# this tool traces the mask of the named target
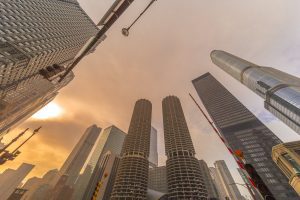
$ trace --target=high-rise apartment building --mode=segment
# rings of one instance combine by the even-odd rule
[[[91,37],[97,33],[98,28],[82,9],[76,0],[31,0],[21,1],[13,0],[9,1],[5,0],[0,0],[0,8],[1,12],[0,21],[0,132],[4,132],[30,116],[54,98],[57,94],[58,90],[71,81],[74,75],[72,73],[62,82],[58,82],[59,76],[65,72],[67,65],[71,63],[77,54]]]
[[[211,54],[212,61],[218,66],[237,80],[239,81],[254,92],[265,100],[264,104],[265,108],[277,117],[294,130],[300,135],[300,78],[291,75],[270,67],[263,67],[249,62],[226,52],[217,50],[213,50]]]
[[[197,92],[223,139],[233,151],[239,150],[243,151],[246,162],[253,165],[266,185],[272,193],[278,200],[285,199],[299,199],[293,188],[288,183],[287,178],[282,173],[273,161],[271,157],[272,147],[283,142],[261,122],[240,102],[219,82],[209,73],[203,75],[192,81]]]
[[[93,195],[94,191],[94,189],[98,183],[101,179],[102,173],[103,172],[102,165],[103,156],[109,151],[110,152],[114,155],[118,156],[121,154],[122,148],[126,135],[127,134],[115,126],[111,126],[107,128],[101,133],[101,134],[95,147],[95,149],[88,163],[90,163],[87,165],[91,166],[92,171],[92,175],[88,177],[88,176],[84,177],[86,184],[82,184],[80,187],[81,192],[77,191],[76,190],[76,194],[75,199],[79,199],[81,200],[82,196],[82,195],[87,199]]]
[[[272,152],[272,157],[274,161],[281,170],[286,176],[289,180],[290,185],[293,187],[300,197],[300,141],[293,141],[295,142],[290,142],[277,145],[273,147]]]
[[[218,200],[218,192],[212,178],[208,167],[206,162],[203,160],[199,160],[199,163],[202,174],[203,179],[205,186],[206,187],[208,196],[208,200]]]
[[[223,186],[226,192],[226,197],[229,197],[230,200],[238,200],[242,199],[242,197],[228,168],[224,160],[219,160],[214,163],[217,174],[218,177],[219,175],[219,180],[221,180],[222,188]],[[225,199],[227,198],[221,197],[221,199]]]
[[[150,145],[149,162],[150,167],[157,167],[158,165],[158,157],[157,140],[157,130],[153,127],[151,127]]]
[[[88,128],[87,128],[85,132],[68,157],[59,171],[60,175],[68,175],[68,180],[67,178],[66,184],[69,186],[73,186],[73,185],[78,177],[81,170],[84,164],[94,145],[96,140],[100,134],[101,128],[96,126],[97,125],[93,125]]]
[[[162,166],[158,167],[150,168],[149,171],[148,188],[152,190],[167,194],[168,193],[167,182],[167,171],[166,166]]]
[[[1,199],[8,199],[15,190],[21,183],[23,179],[27,176],[34,167],[34,165],[23,163],[19,168],[15,170],[9,169],[5,170],[0,176],[0,195]]]
[[[148,178],[149,160],[148,162],[150,141],[151,125],[152,106],[151,102],[145,99],[141,99],[136,102],[132,116],[129,128],[128,133],[125,139],[121,154],[121,160],[117,171],[117,175],[114,186],[113,191],[111,198],[112,200],[127,199],[146,200]]]
[[[173,96],[169,96],[164,98],[162,103],[163,113],[164,134],[165,142],[165,149],[167,157],[166,165],[167,169],[168,194],[168,198],[172,200],[183,199],[207,199],[207,192],[202,177],[202,173],[198,161],[195,157],[195,152],[192,141],[184,115],[179,98]]]

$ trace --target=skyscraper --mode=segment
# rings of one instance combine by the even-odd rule
[[[121,154],[121,160],[117,171],[117,175],[114,186],[113,191],[111,198],[113,200],[125,199],[129,199],[146,200],[147,188],[148,175],[149,163],[148,159],[149,155],[150,138],[151,126],[151,120],[152,106],[151,102],[145,99],[141,99],[136,102],[132,116],[129,128],[128,133],[125,139]]]
[[[59,76],[65,72],[66,68],[73,60],[77,54],[90,38],[96,34],[98,28],[82,9],[76,0],[36,0],[18,1],[14,0],[10,1],[0,0],[1,15],[0,26],[0,132],[4,132],[21,121],[27,118],[54,98],[57,94],[58,90],[71,81],[74,75],[72,73],[62,82],[58,82]]]
[[[32,169],[33,169],[34,165],[23,163],[19,168],[15,170],[9,169],[5,170],[0,176],[0,195],[1,199],[8,199],[10,196],[21,183],[23,179],[27,176]]]
[[[220,83],[209,73],[207,73],[192,81],[194,86],[205,107],[223,138],[232,150],[241,150],[244,154],[245,159],[247,163],[252,164],[276,199],[298,199],[298,196],[288,183],[287,179],[272,160],[271,155],[272,147],[277,144],[281,143],[281,140],[262,123],[240,102]]]
[[[102,128],[95,126],[97,125],[93,125],[88,128],[87,128],[85,132],[68,157],[59,171],[60,175],[68,175],[68,178],[66,182],[66,185],[73,186],[73,185],[78,177],[81,170],[84,164],[94,145],[96,140],[100,133],[101,129]]]
[[[165,149],[167,157],[166,165],[167,169],[168,194],[168,198],[173,200],[180,199],[207,199],[207,192],[203,181],[201,172],[200,167],[198,161],[195,157],[195,152],[190,134],[187,125],[181,105],[179,98],[173,96],[169,96],[164,98],[162,103],[163,113],[164,134],[165,140]]]
[[[215,185],[213,181],[208,167],[206,162],[203,160],[199,160],[199,163],[201,171],[203,176],[203,180],[206,188],[207,190],[208,196],[208,200],[218,200],[218,192]]]
[[[150,145],[149,162],[150,167],[157,167],[158,165],[158,157],[157,140],[157,130],[153,127],[151,127]]]
[[[88,163],[91,167],[92,165],[92,170],[95,168],[99,160],[101,160],[103,156],[107,151],[111,151],[113,153],[117,155],[120,155],[122,148],[126,135],[126,133],[121,130],[117,127],[113,125],[109,127],[105,128],[99,137],[93,153],[92,154]]]
[[[216,171],[217,171],[217,176],[219,176],[219,180],[221,180],[221,183],[224,188],[226,192],[226,196],[230,198],[228,199],[234,200],[238,200],[242,199],[242,197],[228,168],[224,160],[219,160],[214,163]],[[223,197],[222,197],[220,198],[225,198]]]
[[[294,130],[300,135],[300,78],[291,75],[270,67],[264,67],[254,64],[235,56],[223,51],[216,50],[211,53],[212,61],[218,66],[233,77],[239,81],[254,92],[265,100],[264,104],[266,109],[268,110],[277,117]]]
[[[218,194],[219,199],[222,200],[228,200],[229,198],[228,194],[227,194],[225,186],[222,181],[221,177],[219,176],[217,171],[216,168],[212,167],[209,167],[209,169],[213,182],[216,187]]]
[[[83,177],[81,178],[88,179],[83,181],[87,184],[83,184],[79,187],[76,188],[80,189],[76,191],[76,196],[74,196],[74,198],[80,200],[82,199],[82,195],[84,195],[84,198],[88,199],[88,197],[92,197],[95,188],[98,182],[101,180],[102,176],[103,169],[102,168],[102,161],[104,156],[108,151],[112,153],[114,155],[119,156],[121,153],[122,148],[126,135],[126,133],[114,126],[110,126],[103,131],[99,138],[94,151],[88,163],[90,163],[87,165],[91,166],[92,171],[92,175]]]
[[[98,180],[97,179],[97,184],[93,185],[88,185],[89,189],[89,190],[86,194],[85,192],[83,199],[86,200],[91,200],[89,199],[98,200],[106,200],[110,199],[112,192],[120,160],[120,157],[113,153],[109,151],[108,150],[104,156],[103,156],[101,161],[100,163],[100,167],[101,171],[97,174]]]

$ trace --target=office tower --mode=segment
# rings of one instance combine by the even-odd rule
[[[241,168],[237,168],[237,169],[245,184],[247,188],[247,189],[251,191],[252,195],[254,195],[255,199],[258,200],[264,200],[257,190],[252,186],[252,184],[246,175]]]
[[[157,130],[153,127],[151,127],[150,145],[149,162],[150,167],[157,167],[158,165],[158,158],[157,141]]]
[[[298,194],[300,197],[300,141],[293,141],[295,142],[290,142],[277,145],[273,147],[272,152],[272,157],[274,161],[281,170],[289,180],[290,185],[291,185]]]
[[[220,83],[209,73],[207,73],[192,81],[194,86],[207,111],[211,117],[221,136],[233,151],[240,150],[244,153],[245,161],[250,164],[252,164],[276,199],[297,199],[296,195],[297,195],[289,184],[286,178],[272,160],[271,155],[272,147],[280,143],[282,141],[261,122],[240,102]]]
[[[207,192],[203,181],[201,172],[200,167],[198,161],[195,157],[195,152],[190,134],[187,125],[181,105],[179,98],[173,96],[169,96],[164,98],[162,103],[163,113],[164,134],[165,142],[165,149],[167,157],[166,165],[167,169],[168,195],[168,199],[207,199]]]
[[[92,166],[88,164],[84,170],[84,172],[83,173],[79,175],[78,179],[75,184],[75,190],[73,194],[73,199],[76,200],[76,199],[81,200],[83,199],[83,195],[85,191],[90,179],[92,175],[93,170],[91,169],[93,168]]]
[[[103,131],[98,139],[97,143],[94,150],[88,163],[91,167],[92,165],[92,170],[96,167],[97,163],[101,160],[103,156],[107,151],[111,151],[113,153],[117,155],[120,155],[122,148],[126,135],[126,133],[121,130],[117,127],[113,125],[109,127],[103,130]]]
[[[127,134],[115,126],[110,126],[103,131],[98,139],[98,141],[88,163],[89,167],[90,165],[92,170],[92,175],[88,176],[88,173],[86,176],[82,177],[81,182],[82,183],[80,187],[76,187],[78,188],[75,193],[74,198],[79,199],[81,199],[84,193],[89,193],[91,196],[93,192],[94,191],[90,191],[97,186],[95,185],[100,181],[101,177],[100,176],[102,171],[101,164],[102,159],[106,152],[109,151],[114,154],[116,155],[120,155],[121,153],[122,148],[126,135]]]
[[[10,196],[20,184],[24,178],[28,175],[31,170],[33,169],[34,165],[23,163],[19,168],[15,170],[9,169],[5,170],[0,176],[0,195],[1,199],[6,199],[10,197]]]
[[[157,191],[163,193],[168,193],[167,182],[167,171],[165,166],[159,166],[161,167],[157,167],[151,168],[149,170],[148,187],[148,188],[152,190]]]
[[[121,160],[117,171],[117,175],[113,189],[111,200],[125,199],[125,198],[129,199],[146,200],[148,175],[149,163],[148,159],[149,155],[150,138],[151,128],[151,121],[152,105],[150,101],[143,99],[141,99],[136,102],[132,116],[129,128],[128,133],[125,139],[121,154]]]
[[[26,189],[18,188],[17,187],[7,200],[21,200],[24,195],[27,191]]]
[[[100,133],[101,129],[102,128],[95,126],[97,125],[93,125],[88,128],[87,128],[85,132],[68,157],[59,171],[60,175],[68,175],[68,177],[65,183],[65,184],[72,187],[78,177],[81,170],[84,164],[94,145],[96,140]]]
[[[218,193],[215,185],[212,178],[208,167],[206,162],[203,160],[199,160],[199,163],[202,174],[203,179],[205,186],[207,190],[208,198],[208,200],[218,200]]]
[[[239,200],[243,198],[242,197],[228,168],[224,160],[219,160],[214,163],[217,174],[220,178],[222,184],[225,189],[226,193],[226,195],[227,197],[228,195],[229,199],[235,200]]]
[[[269,67],[264,67],[254,64],[235,56],[223,51],[214,50],[211,54],[212,61],[218,66],[237,80],[239,81],[254,92],[265,100],[264,104],[265,108],[299,134],[300,134],[300,80],[299,78],[273,68]]]
[[[110,199],[114,184],[117,172],[118,166],[120,161],[120,157],[117,155],[109,151],[107,151],[104,155],[100,163],[100,168],[98,169],[101,169],[97,175],[98,179],[96,184],[94,185],[89,185],[87,191],[84,195],[83,199],[86,200],[91,200],[89,199],[98,200],[106,200]]]
[[[27,118],[54,98],[59,90],[72,80],[73,76],[72,72],[63,82],[58,82],[59,77],[65,72],[67,67],[74,59],[77,54],[87,42],[92,37],[97,33],[98,28],[82,9],[76,0],[34,0],[18,1],[14,0],[10,1],[0,0],[1,15],[0,26],[0,128],[0,132],[4,132]]]
[[[218,174],[217,169],[213,167],[209,167],[209,169],[213,182],[216,187],[218,194],[219,199],[222,200],[228,200],[229,198],[229,197],[226,190],[221,178]]]

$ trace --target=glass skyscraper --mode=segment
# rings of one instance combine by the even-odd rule
[[[126,135],[127,134],[115,126],[111,126],[103,130],[99,138],[88,164],[91,167],[92,173],[90,176],[81,177],[88,180],[80,180],[87,184],[81,184],[80,187],[77,187],[76,196],[73,197],[78,200],[85,199],[90,199],[93,195],[96,186],[101,179],[103,175],[102,163],[104,155],[108,152],[113,155],[118,156],[121,154],[122,148]]]
[[[191,137],[188,128],[181,105],[179,98],[175,96],[169,96],[164,98],[162,102],[163,114],[164,134],[165,140],[165,150],[167,158],[166,164],[167,172],[168,196],[168,200],[187,199],[207,199],[207,192],[202,176],[202,174],[198,160],[195,157],[195,152]]]
[[[211,58],[214,64],[218,66],[237,80],[239,81],[250,89],[265,100],[264,107],[299,134],[300,134],[300,78],[291,75],[270,67],[264,67],[254,64],[235,56],[223,51],[215,50],[211,52]]]
[[[220,133],[221,135],[233,151],[238,150],[243,151],[246,162],[252,164],[276,199],[281,200],[289,199],[290,200],[299,199],[298,196],[289,184],[287,179],[273,161],[271,155],[272,151],[272,147],[282,142],[279,138],[262,123],[218,81],[209,73],[203,75],[192,81],[195,88],[206,109]]]
[[[16,125],[29,117],[35,112],[51,101],[57,95],[58,91],[72,80],[74,76],[72,72],[69,74],[64,81],[58,82],[60,76],[64,73],[66,69],[89,39],[95,35],[98,30],[97,26],[93,22],[82,9],[76,0],[0,0],[0,10],[1,14],[0,19],[0,132],[2,133]]]

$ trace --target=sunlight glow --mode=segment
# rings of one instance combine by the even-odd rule
[[[63,110],[57,103],[53,102],[51,102],[32,116],[33,119],[44,119],[55,118],[59,117],[63,114]]]

